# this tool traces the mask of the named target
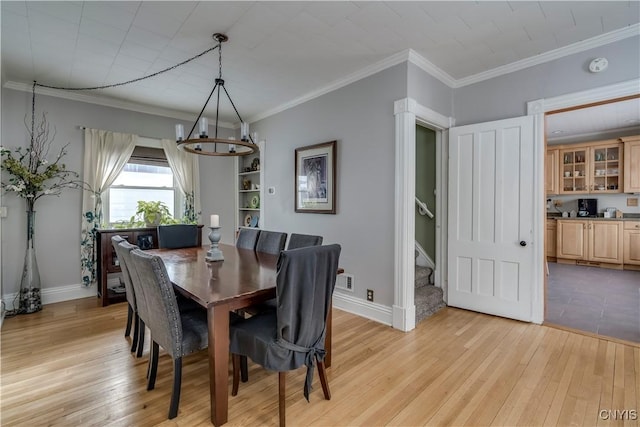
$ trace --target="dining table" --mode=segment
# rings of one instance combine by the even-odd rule
[[[276,285],[278,256],[246,249],[239,249],[232,245],[218,244],[225,260],[209,262],[206,258],[208,246],[176,249],[152,249],[147,252],[159,256],[163,261],[170,279],[178,293],[207,309],[208,331],[208,348],[211,420],[213,425],[220,426],[228,421],[229,388],[229,326],[230,312],[244,309],[276,297]],[[325,344],[325,367],[331,367],[331,346],[332,318],[330,306],[327,321]]]

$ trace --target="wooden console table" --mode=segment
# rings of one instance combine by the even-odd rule
[[[148,228],[110,229],[101,229],[97,230],[96,244],[97,252],[97,296],[101,299],[102,307],[111,304],[126,301],[126,296],[124,292],[119,293],[109,288],[108,281],[110,274],[113,278],[121,272],[118,259],[112,246],[111,238],[117,234],[124,238],[130,243],[139,246],[143,249],[158,249],[157,227],[150,227]],[[198,246],[201,246],[201,231],[198,235]],[[198,225],[200,231],[204,225]]]

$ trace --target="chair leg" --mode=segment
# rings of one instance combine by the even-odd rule
[[[324,396],[326,400],[330,400],[331,396],[328,383],[326,376],[324,361],[317,360],[317,368],[324,395]]]
[[[285,402],[286,395],[285,391],[286,387],[286,372],[279,372],[279,427],[285,427],[286,422],[285,419],[285,412],[286,400]]]
[[[157,373],[158,362],[159,346],[155,341],[152,341],[150,352],[150,359],[149,364],[150,368],[149,373],[147,390],[153,390],[155,386],[155,382]]]
[[[247,356],[242,355],[241,357],[240,355],[240,366],[241,378],[242,382],[247,382],[248,380],[248,367]]]
[[[181,382],[182,360],[181,356],[174,359],[174,372],[173,387],[170,406],[168,418],[172,419],[176,417],[178,413],[181,389]]]
[[[132,340],[131,351],[132,353],[137,351],[136,350],[138,345],[139,337],[139,327],[140,321],[137,312],[134,312],[133,315],[134,328]]]
[[[133,309],[131,305],[127,303],[128,308],[127,321],[125,332],[125,337],[127,337],[130,335],[133,317]]]
[[[236,396],[238,392],[239,382],[239,366],[241,363],[241,356],[237,354],[232,354],[232,363],[233,373],[232,390],[231,395]]]
[[[138,339],[137,352],[136,357],[142,357],[143,350],[144,346],[144,342],[145,332],[146,327],[143,321],[140,318],[139,326]]]

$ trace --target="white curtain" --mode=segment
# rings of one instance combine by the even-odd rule
[[[198,156],[179,150],[174,140],[162,139],[161,144],[163,148],[168,162],[178,183],[180,189],[183,193],[185,198],[185,205],[183,211],[183,221],[188,222],[197,222],[199,216],[201,212],[200,197],[199,167]]]
[[[81,262],[83,285],[89,286],[96,281],[96,252],[95,248],[96,230],[101,227],[103,215],[101,196],[115,180],[128,161],[134,149],[138,139],[137,135],[120,133],[94,129],[85,129],[83,181],[92,189],[83,193],[82,207],[83,211],[81,253]]]

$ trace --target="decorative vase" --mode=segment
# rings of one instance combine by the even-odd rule
[[[35,230],[35,210],[27,210],[27,245],[20,287],[19,313],[33,313],[42,310],[41,295],[41,285],[34,244]]]

